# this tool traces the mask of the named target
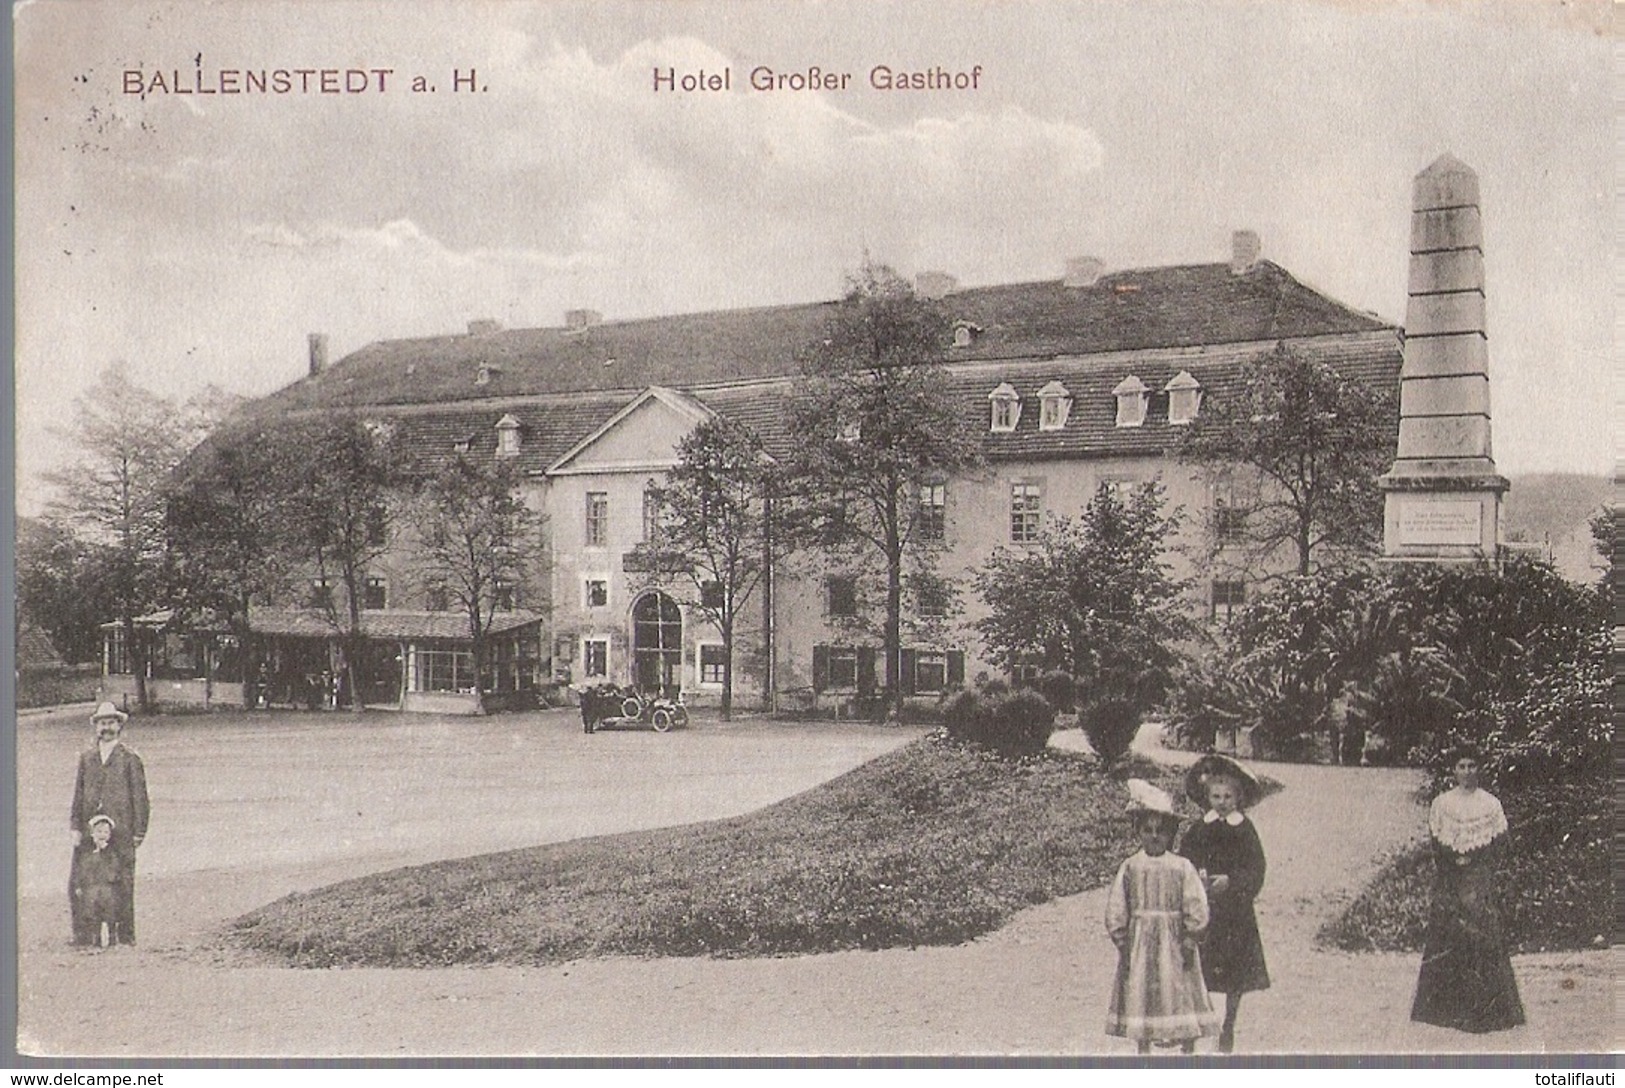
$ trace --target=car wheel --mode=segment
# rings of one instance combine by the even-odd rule
[[[673,728],[674,720],[672,712],[665,708],[659,708],[654,711],[651,719],[651,723],[654,730],[661,733],[667,732]]]

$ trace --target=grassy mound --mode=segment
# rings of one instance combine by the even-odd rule
[[[1501,796],[1510,826],[1510,846],[1501,865],[1501,916],[1514,950],[1525,952],[1592,948],[1613,929],[1613,906],[1611,880],[1612,797],[1610,783],[1577,783],[1538,786]],[[1428,843],[1416,843],[1393,855],[1350,906],[1322,927],[1317,938],[1324,944],[1347,951],[1421,951],[1435,866]]]
[[[815,789],[742,817],[682,827],[587,839],[390,871],[278,900],[234,921],[234,939],[299,966],[411,966],[493,963],[542,964],[596,956],[756,956],[961,942],[994,929],[1023,907],[1102,885],[1135,846],[1123,815],[1126,790],[1087,757],[1056,751],[1013,763],[931,738],[889,754]],[[1159,783],[1177,794],[1176,778]]]

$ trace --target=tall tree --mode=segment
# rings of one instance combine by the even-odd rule
[[[121,363],[104,369],[93,386],[76,400],[74,425],[60,433],[79,451],[76,463],[44,478],[58,491],[47,514],[70,525],[86,542],[106,548],[105,584],[137,682],[138,701],[144,711],[152,706],[146,679],[149,651],[135,628],[135,618],[158,607],[163,597],[165,549],[165,502],[168,479],[196,437],[175,403],[135,384]]]
[[[521,480],[513,462],[460,454],[435,466],[419,479],[402,509],[402,519],[409,530],[412,559],[422,581],[456,603],[466,617],[471,641],[477,713],[484,713],[487,671],[490,663],[490,633],[497,613],[512,606],[512,593],[528,581],[541,560],[540,516],[525,503],[519,487]]]
[[[1178,514],[1164,511],[1162,487],[1146,482],[1125,496],[1103,483],[1078,518],[1056,517],[1044,529],[1036,549],[998,549],[974,581],[989,613],[975,624],[991,657],[1007,667],[1032,662],[1069,671],[1076,680],[1080,704],[1115,704],[1132,711],[1135,719],[1162,699],[1182,658],[1181,646],[1199,634],[1184,598],[1190,585],[1172,574],[1165,547],[1179,526]]]
[[[882,630],[887,682],[894,712],[902,711],[901,654],[905,565],[912,559],[923,576],[929,576],[933,560],[919,538],[920,489],[962,473],[980,463],[980,445],[950,396],[942,357],[949,333],[944,315],[890,268],[867,260],[852,277],[824,335],[806,351],[792,410],[799,447],[790,473],[802,506],[819,512],[828,546],[848,545],[884,563],[884,617]]]
[[[66,661],[74,663],[98,661],[102,652],[101,623],[117,615],[117,603],[108,592],[107,575],[112,568],[112,551],[108,546],[89,543],[74,531],[73,526],[59,519],[18,519],[15,577],[19,622],[24,618],[49,634],[54,647]]]
[[[701,423],[678,445],[679,461],[660,484],[650,488],[650,498],[658,504],[657,532],[639,546],[646,581],[672,592],[680,602],[709,621],[721,635],[723,658],[721,713],[724,720],[731,718],[736,637],[739,618],[776,561],[791,547],[788,534],[774,532],[781,473],[755,433],[744,425],[718,415]]]
[[[276,447],[274,428],[250,419],[218,430],[192,453],[173,480],[167,508],[168,535],[171,558],[171,602],[184,616],[222,619],[242,638],[246,637],[248,614],[253,598],[274,595],[285,587],[290,575],[288,553],[293,547],[288,512],[297,463]]]
[[[1234,500],[1215,527],[1214,547],[1227,543],[1245,552],[1247,566],[1256,570],[1284,552],[1297,574],[1308,574],[1320,563],[1374,554],[1381,545],[1383,502],[1375,480],[1393,461],[1396,416],[1392,397],[1342,377],[1335,368],[1283,344],[1246,362],[1233,385],[1206,396],[1199,417],[1184,432],[1177,450],[1181,459],[1223,473],[1239,466],[1248,476],[1235,482]]]
[[[328,591],[321,596],[321,607],[341,641],[352,710],[363,710],[361,664],[364,636],[361,614],[365,579],[370,569],[388,549],[393,493],[401,478],[389,426],[341,411],[282,424],[268,441],[274,449],[299,451],[299,459],[291,472],[285,514],[289,531],[290,555],[312,569]]]

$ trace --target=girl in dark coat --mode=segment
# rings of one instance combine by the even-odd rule
[[[1202,950],[1203,971],[1208,991],[1226,994],[1225,1014],[1218,1042],[1219,1052],[1233,1052],[1235,1025],[1243,993],[1269,988],[1270,982],[1253,904],[1265,880],[1266,860],[1256,829],[1243,810],[1259,800],[1258,781],[1238,763],[1223,756],[1212,755],[1199,760],[1187,777],[1187,793],[1208,811],[1184,836],[1180,851],[1196,867],[1208,891],[1211,919]]]

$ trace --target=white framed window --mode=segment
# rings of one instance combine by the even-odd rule
[[[1034,543],[1039,540],[1042,529],[1042,483],[1036,480],[1019,480],[1011,482],[1010,499],[1010,540],[1016,543]]]
[[[582,663],[583,677],[605,679],[609,674],[609,643],[607,639],[589,639],[582,640]]]
[[[1041,431],[1052,431],[1064,428],[1069,416],[1072,400],[1069,390],[1059,381],[1051,381],[1039,391],[1040,405],[1040,416],[1039,425]]]
[[[725,646],[720,643],[698,643],[699,684],[703,687],[722,687],[724,683],[724,674],[726,666]]]
[[[964,348],[970,346],[983,330],[980,326],[967,320],[955,321],[953,328],[953,346],[957,348]]]
[[[1149,389],[1137,376],[1131,375],[1116,386],[1112,391],[1117,403],[1116,427],[1138,427],[1145,423]]]
[[[1238,580],[1217,580],[1212,583],[1210,613],[1210,619],[1216,622],[1229,622],[1245,603],[1245,583]]]
[[[1018,424],[1021,412],[1020,396],[1009,383],[1002,383],[989,394],[991,406],[990,431],[998,433],[1013,432]]]
[[[1169,397],[1169,423],[1173,425],[1188,425],[1196,419],[1199,410],[1202,393],[1200,383],[1187,371],[1182,371],[1164,387]]]
[[[1131,476],[1117,475],[1109,475],[1101,478],[1101,485],[1108,489],[1119,502],[1126,504],[1130,501],[1136,488],[1140,486],[1140,481]]]
[[[915,538],[922,542],[940,542],[945,539],[946,483],[924,484],[919,489],[918,515],[915,529]]]
[[[520,423],[512,414],[506,414],[496,423],[497,439],[497,457],[513,457],[519,454],[521,446]]]
[[[609,603],[609,581],[605,578],[589,578],[584,581],[583,592],[583,606],[590,609],[607,607]]]
[[[426,692],[463,692],[472,691],[474,686],[473,656],[471,651],[430,649],[417,649],[416,653],[415,690]]]
[[[585,512],[584,543],[590,547],[607,547],[609,536],[609,498],[607,492],[591,491],[585,495]]]

